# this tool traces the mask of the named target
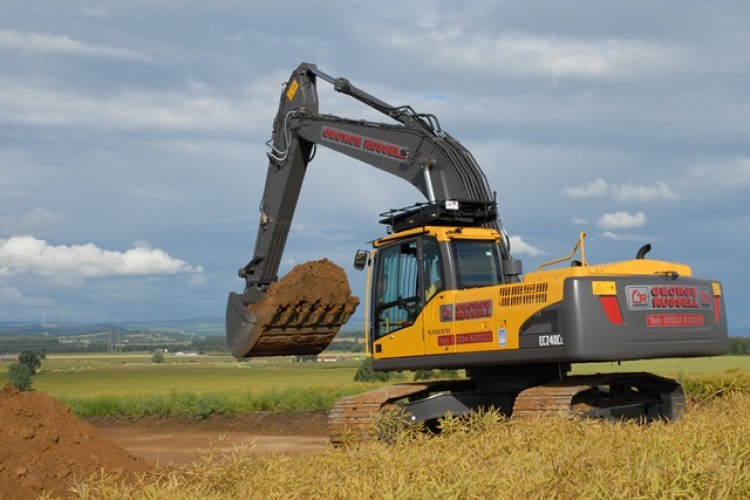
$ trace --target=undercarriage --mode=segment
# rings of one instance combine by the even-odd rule
[[[674,420],[679,418],[684,408],[685,398],[680,384],[673,380],[646,373],[615,373],[605,374],[568,376],[519,389],[511,384],[502,387],[500,378],[493,384],[486,379],[445,380],[420,383],[395,384],[361,394],[347,397],[337,402],[329,415],[328,425],[330,442],[335,445],[377,439],[377,423],[382,413],[391,410],[404,411],[406,425],[422,423],[429,429],[437,429],[437,421],[446,415],[463,416],[475,411],[494,409],[513,419],[520,418],[562,416],[616,420],[635,420],[641,422],[660,420]]]

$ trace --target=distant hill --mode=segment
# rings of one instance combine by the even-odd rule
[[[0,322],[0,336],[15,335],[45,335],[64,336],[102,332],[154,331],[170,331],[189,332],[201,335],[224,335],[224,318],[206,317],[193,318],[170,320],[89,323],[67,323],[61,322],[57,323],[47,322],[43,323],[23,322]]]

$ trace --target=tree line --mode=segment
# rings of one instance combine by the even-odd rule
[[[729,354],[740,355],[750,355],[750,337],[730,337],[730,349]]]

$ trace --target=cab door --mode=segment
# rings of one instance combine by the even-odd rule
[[[443,248],[434,237],[424,236],[422,240],[422,254],[421,265],[423,280],[423,293],[425,304],[422,315],[425,344],[425,354],[450,354],[456,351],[454,331],[455,326],[454,315],[454,305],[455,290],[446,290],[448,277],[444,264],[447,259],[447,248]]]
[[[392,357],[420,355],[424,353],[422,334],[422,319],[420,315],[423,307],[421,292],[423,287],[420,266],[421,243],[419,238],[409,238],[378,249],[375,265],[372,293],[372,314],[373,350],[375,357]]]

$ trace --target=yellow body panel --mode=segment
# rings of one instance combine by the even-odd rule
[[[556,302],[563,301],[564,279],[575,276],[603,276],[602,280],[593,281],[592,295],[616,295],[615,281],[604,276],[669,275],[692,276],[690,266],[671,262],[646,259],[635,259],[611,263],[593,265],[565,266],[528,273],[521,282],[473,289],[441,291],[428,302],[413,325],[393,332],[375,341],[373,356],[377,359],[410,356],[509,350],[519,349],[519,333],[523,324],[536,313]],[[441,240],[448,240],[459,234],[462,239],[500,237],[495,231],[481,228],[464,228],[458,233],[454,229],[429,227],[410,230],[407,235],[431,234]],[[377,240],[375,247],[406,237],[404,232]]]
[[[400,329],[390,333],[382,337],[375,342],[374,356],[376,359],[407,356],[417,356],[425,354],[425,344],[423,338],[423,325],[422,314],[420,318],[411,326]]]

